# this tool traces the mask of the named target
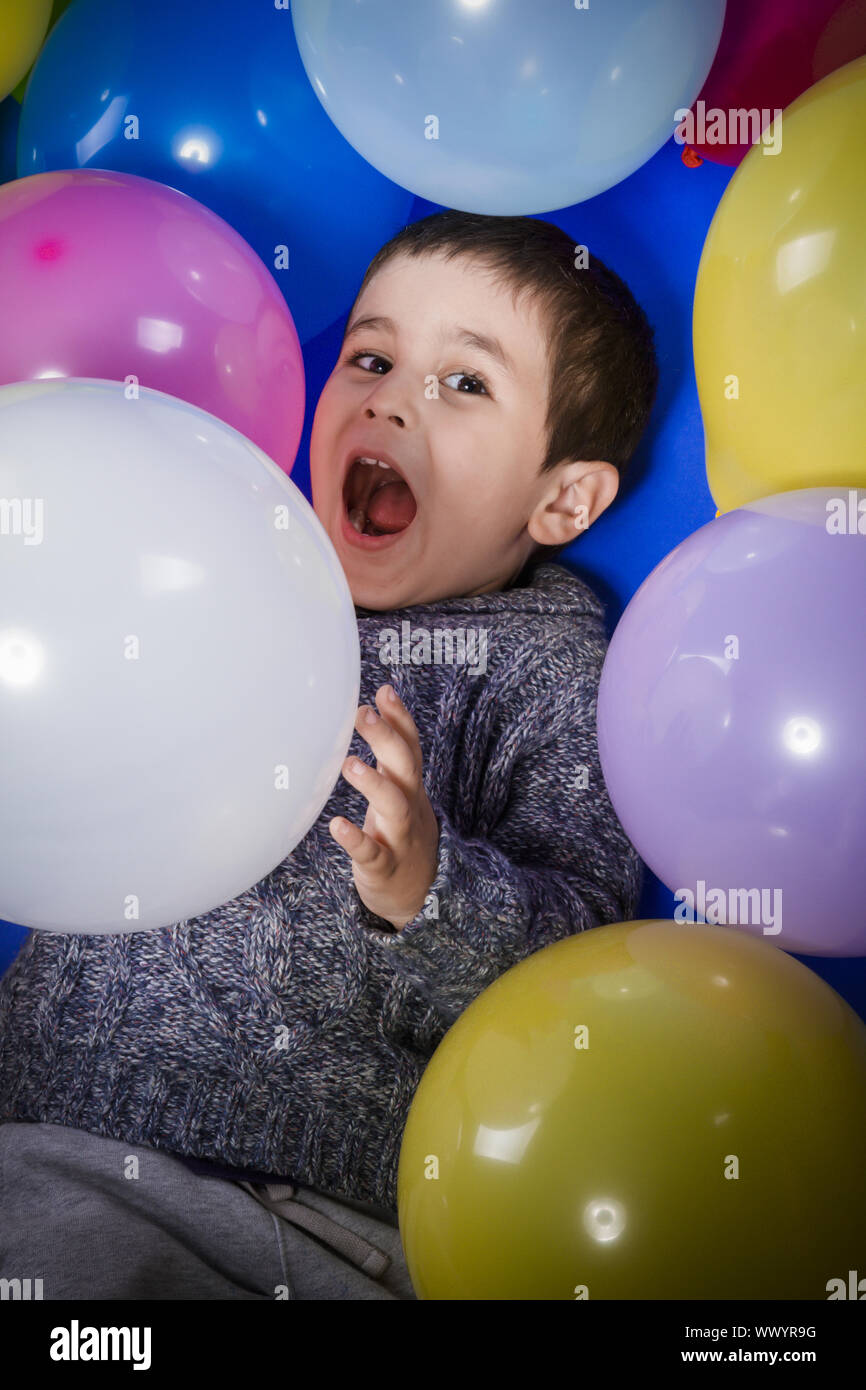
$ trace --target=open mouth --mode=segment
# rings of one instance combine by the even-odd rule
[[[371,457],[359,456],[350,463],[343,486],[343,503],[349,523],[359,534],[372,537],[397,534],[407,529],[414,519],[417,511],[417,504],[409,485],[399,472],[386,462]]]

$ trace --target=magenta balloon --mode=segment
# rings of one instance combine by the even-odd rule
[[[720,143],[697,142],[691,145],[706,159],[729,165],[738,165],[751,147],[747,137],[739,144],[738,120],[730,112],[767,112],[767,125],[776,110],[783,110],[806,90],[833,71],[866,53],[866,6],[862,0],[728,0],[719,46],[710,72],[693,108],[700,102],[704,104],[707,130],[728,137]],[[718,125],[709,114],[713,109],[725,113],[725,125]]]
[[[185,194],[148,179],[124,173],[87,169],[41,173],[0,186],[0,384],[50,377],[137,378],[139,382],[201,407],[240,431],[290,474],[301,436],[304,406],[304,364],[294,322],[278,287],[262,261],[225,221]]]
[[[825,956],[866,955],[866,916],[862,904],[862,873],[866,841],[866,702],[866,491],[818,488],[779,494],[725,514],[686,538],[651,572],[629,603],[609,645],[598,692],[598,746],[604,778],[619,819],[642,858],[678,899],[678,917],[691,903],[708,905],[706,920],[739,926],[789,951]]]

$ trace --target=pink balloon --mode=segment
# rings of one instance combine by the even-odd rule
[[[237,429],[290,474],[300,440],[304,409],[304,360],[291,314],[268,268],[228,223],[185,194],[137,175],[93,169],[40,173],[0,187],[0,384],[52,377],[137,378],[138,382],[201,407]]]

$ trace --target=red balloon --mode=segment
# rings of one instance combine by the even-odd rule
[[[738,165],[761,130],[769,127],[777,110],[783,110],[807,89],[831,72],[866,53],[866,0],[728,0],[725,22],[716,58],[688,119],[679,126],[678,138],[705,159],[731,166]],[[731,112],[761,112],[744,140],[739,122],[731,117]],[[713,112],[725,113],[722,122],[713,117]]]

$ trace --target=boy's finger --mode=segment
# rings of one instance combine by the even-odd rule
[[[386,774],[379,773],[358,759],[351,757],[346,760],[342,769],[343,776],[366,797],[370,806],[387,825],[389,834],[396,838],[407,831],[411,817],[411,805],[400,786]]]
[[[363,706],[359,709],[355,727],[369,745],[375,756],[380,770],[392,778],[408,796],[414,795],[420,783],[420,767],[416,753],[407,741],[401,728],[389,718],[383,717],[373,706]],[[367,722],[371,712],[374,717],[372,722]]]
[[[385,684],[377,690],[375,698],[378,709],[403,736],[416,758],[419,771],[423,768],[423,753],[420,742],[419,732],[412,716],[391,684]]]
[[[393,858],[388,847],[377,841],[351,822],[342,817],[335,817],[329,824],[329,829],[336,840],[349,854],[353,862],[364,868],[366,874],[372,877],[380,874],[386,878],[391,871]]]

